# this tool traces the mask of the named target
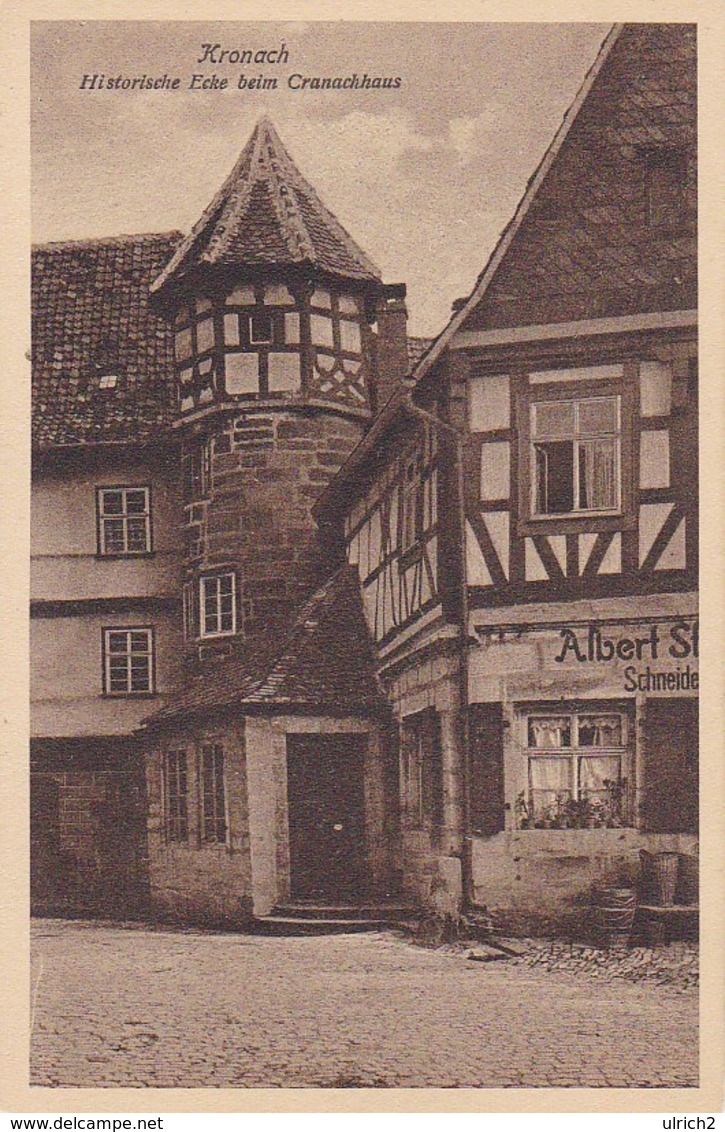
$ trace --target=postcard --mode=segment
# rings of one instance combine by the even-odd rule
[[[11,269],[30,282],[29,338],[21,314],[12,333],[21,352],[5,374],[16,424],[8,525],[30,492],[29,550],[20,537],[7,694],[16,787],[30,800],[17,822],[30,862],[12,889],[23,941],[29,904],[29,1025],[14,1044],[6,1105],[16,1111],[418,1111],[717,1111],[721,1084],[722,931],[716,882],[722,831],[714,591],[718,466],[698,454],[722,408],[713,367],[715,235],[711,197],[698,191],[714,164],[697,136],[716,97],[717,18],[709,8],[551,13],[443,11],[427,16],[289,11],[278,5],[241,19],[224,12],[33,11],[14,42],[31,62],[11,83],[30,142],[30,178],[7,186]],[[24,597],[29,598],[29,714],[26,720]],[[11,209],[30,194],[30,237]]]

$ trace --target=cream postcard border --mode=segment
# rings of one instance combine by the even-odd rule
[[[2,235],[2,397],[4,433],[0,450],[0,566],[2,573],[0,724],[2,729],[0,850],[1,966],[5,979],[0,1046],[0,1108],[5,1112],[198,1112],[202,1113],[325,1112],[662,1112],[675,1113],[720,1112],[723,1104],[723,1046],[725,945],[725,779],[723,689],[725,646],[723,571],[725,517],[723,482],[725,440],[723,331],[725,282],[722,206],[725,183],[725,133],[722,126],[725,61],[725,8],[714,0],[629,2],[506,0],[399,0],[393,17],[385,0],[273,0],[265,5],[257,0],[122,0],[30,0],[26,3],[6,2],[0,11],[3,50],[0,89],[2,136],[0,231]],[[28,708],[29,414],[30,408],[29,351],[29,30],[31,20],[328,20],[342,19],[400,22],[698,22],[700,79],[700,276],[702,568],[701,813],[702,972],[700,1026],[701,1083],[697,1089],[386,1089],[382,1090],[30,1088],[27,1083],[29,1031],[28,788]]]

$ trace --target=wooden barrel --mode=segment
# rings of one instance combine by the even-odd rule
[[[624,945],[628,943],[636,911],[637,900],[635,891],[631,888],[619,887],[601,887],[594,892],[593,915],[593,922],[597,939],[606,946]]]

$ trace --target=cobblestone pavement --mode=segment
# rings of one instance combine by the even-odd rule
[[[49,1086],[264,1087],[584,1086],[595,1087],[680,1087],[697,1085],[697,999],[694,992],[643,984],[605,983],[583,974],[544,971],[508,962],[474,963],[463,952],[420,949],[391,933],[299,938],[269,938],[46,920],[34,922],[32,966],[34,1001],[31,1084]]]

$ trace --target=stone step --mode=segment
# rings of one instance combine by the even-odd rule
[[[253,930],[259,934],[284,936],[338,934],[383,930],[391,926],[391,920],[376,920],[369,918],[361,919],[303,918],[296,916],[292,917],[271,915],[254,917]]]
[[[413,906],[397,903],[324,904],[308,902],[294,902],[283,906],[277,906],[267,915],[254,917],[254,930],[262,934],[297,935],[326,934],[383,930],[397,924],[407,923],[416,918],[418,912]]]
[[[329,919],[358,920],[369,919],[378,920],[407,918],[416,916],[418,910],[413,906],[398,902],[379,902],[332,904],[305,902],[292,902],[272,908],[271,915],[293,918],[325,920]]]

